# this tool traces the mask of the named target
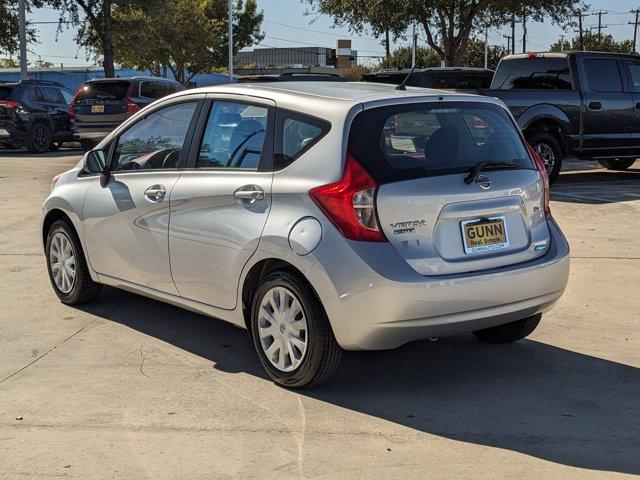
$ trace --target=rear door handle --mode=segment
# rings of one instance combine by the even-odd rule
[[[259,200],[263,200],[265,195],[263,189],[258,186],[254,185],[246,185],[238,188],[234,193],[234,197],[239,200],[248,201],[248,203],[253,203]]]
[[[597,111],[602,110],[602,103],[600,102],[589,102],[588,107],[591,110]]]
[[[161,202],[164,198],[166,194],[166,188],[162,185],[153,185],[145,190],[144,194],[147,199],[152,202]]]

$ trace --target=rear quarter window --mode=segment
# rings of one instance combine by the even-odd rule
[[[525,168],[535,168],[516,127],[506,112],[499,105],[471,102],[449,102],[451,103],[401,105],[365,110],[354,119],[349,138],[349,150],[374,178],[381,183],[432,176],[467,172],[478,163],[488,161],[516,163]]]
[[[285,110],[278,110],[276,118],[276,136],[274,162],[274,170],[280,170],[288,166],[309,150],[315,145],[330,131],[331,125],[329,122],[312,116],[300,114]]]

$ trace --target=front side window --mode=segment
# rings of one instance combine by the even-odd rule
[[[360,113],[354,121],[349,138],[349,150],[378,181],[385,182],[466,172],[480,162],[500,162],[515,163],[524,168],[535,168],[514,123],[502,108],[492,104],[464,102],[452,102],[435,106],[400,105],[373,109]],[[379,142],[373,140],[377,137]]]
[[[112,162],[112,171],[176,168],[179,166],[183,147],[187,134],[197,103],[193,101],[169,106],[155,111],[133,125],[119,137]]]
[[[265,107],[230,101],[215,101],[212,106],[199,150],[196,166],[198,168],[237,168],[257,170],[261,159],[266,134],[268,109]]]

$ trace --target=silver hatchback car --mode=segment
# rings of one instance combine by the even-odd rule
[[[506,107],[496,99],[412,88],[403,91],[384,84],[318,82],[214,86],[181,92],[151,104],[116,129],[74,168],[54,178],[52,192],[43,205],[42,235],[52,286],[63,303],[77,304],[94,300],[104,284],[144,295],[247,328],[264,369],[277,384],[293,388],[317,385],[336,371],[342,350],[389,349],[414,340],[466,332],[492,343],[512,342],[528,336],[566,288],[569,271],[569,246],[549,211],[549,188],[544,168],[524,140]]]

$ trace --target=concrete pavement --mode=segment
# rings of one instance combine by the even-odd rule
[[[311,391],[293,392],[278,388],[266,379],[245,332],[222,322],[107,287],[97,302],[77,309],[60,304],[49,285],[39,234],[40,205],[49,192],[50,178],[79,161],[79,151],[65,151],[37,157],[0,150],[0,478],[307,478],[376,478],[563,479],[612,478],[640,475],[640,259],[638,235],[640,228],[640,161],[629,172],[608,172],[592,164],[573,164],[553,188],[552,210],[572,246],[572,273],[567,293],[528,340],[509,346],[485,346],[469,335],[410,344],[394,351],[347,353],[338,374],[331,382]]]

